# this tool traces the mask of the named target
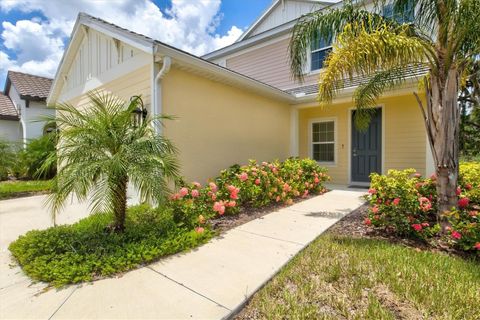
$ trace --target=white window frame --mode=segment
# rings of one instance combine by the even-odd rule
[[[308,50],[307,59],[307,64],[306,62],[305,67],[304,74],[311,75],[317,74],[321,72],[322,69],[323,71],[323,67],[318,69],[312,70],[312,54],[319,51],[331,49],[333,50],[333,38],[330,46],[323,47],[313,50],[312,51],[310,47]]]
[[[309,157],[315,160],[313,157],[313,144],[330,144],[333,142],[313,142],[313,124],[317,123],[334,122],[334,138],[333,143],[334,153],[334,157],[333,161],[317,161],[320,165],[327,166],[337,166],[338,153],[337,144],[338,139],[337,138],[338,130],[337,123],[338,125],[337,117],[324,117],[320,118],[310,119],[308,123],[309,128],[308,129],[309,134],[308,135],[308,143]]]

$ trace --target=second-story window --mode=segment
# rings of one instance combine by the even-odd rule
[[[394,12],[393,3],[388,3],[384,5],[383,10],[383,16],[386,18],[397,20],[396,21],[401,24],[404,23],[412,23],[414,20],[414,8],[413,1],[409,1],[408,5],[406,6],[404,11],[402,13],[396,12]]]
[[[310,67],[310,71],[315,71],[323,68],[325,59],[329,56],[328,55],[332,50],[331,39],[325,39],[321,37],[315,37],[312,41],[311,46]]]

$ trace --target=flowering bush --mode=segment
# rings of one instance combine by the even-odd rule
[[[172,204],[175,220],[178,224],[193,227],[200,227],[205,224],[208,219],[226,214],[234,214],[239,212],[240,208],[245,206],[260,207],[277,202],[291,204],[295,198],[306,197],[310,194],[318,194],[326,191],[323,183],[329,179],[325,169],[319,166],[314,160],[290,158],[284,161],[264,162],[260,164],[253,160],[244,166],[234,165],[227,169],[222,171],[218,177],[204,186],[197,182],[181,187],[177,193],[172,196]]]
[[[413,236],[423,238],[430,236],[438,231],[435,214],[436,210],[435,192],[435,180],[432,178],[423,179],[414,169],[402,170],[404,171],[393,170],[389,170],[387,175],[372,174],[371,179],[371,185],[368,198],[371,205],[366,223],[378,227],[384,227],[389,231],[404,236]]]
[[[433,174],[430,178],[424,178],[413,169],[401,170],[389,170],[387,175],[371,174],[371,186],[367,197],[370,204],[368,215],[364,223],[377,228],[383,228],[388,231],[400,235],[427,239],[439,233],[440,228],[436,220],[437,201],[436,188],[436,178]],[[457,191],[458,199],[458,208],[454,208],[445,215],[449,224],[446,237],[449,243],[463,250],[476,250],[480,253],[480,220],[479,216],[480,204],[480,163],[461,163],[459,185]]]

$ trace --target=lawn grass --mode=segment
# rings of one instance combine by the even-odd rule
[[[26,195],[32,193],[50,190],[52,184],[50,180],[32,180],[30,181],[6,181],[0,182],[0,200]]]
[[[479,319],[480,311],[480,262],[427,251],[421,251],[380,240],[354,238],[327,234],[319,238],[291,261],[281,272],[256,294],[244,310],[238,315],[238,319],[475,319]]]

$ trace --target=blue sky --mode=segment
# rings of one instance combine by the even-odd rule
[[[0,90],[4,85],[6,71],[10,69],[52,77],[60,60],[78,12],[83,11],[134,31],[145,34],[195,54],[201,55],[233,43],[244,30],[271,4],[273,0],[210,0],[204,1],[192,0],[0,0]]]

